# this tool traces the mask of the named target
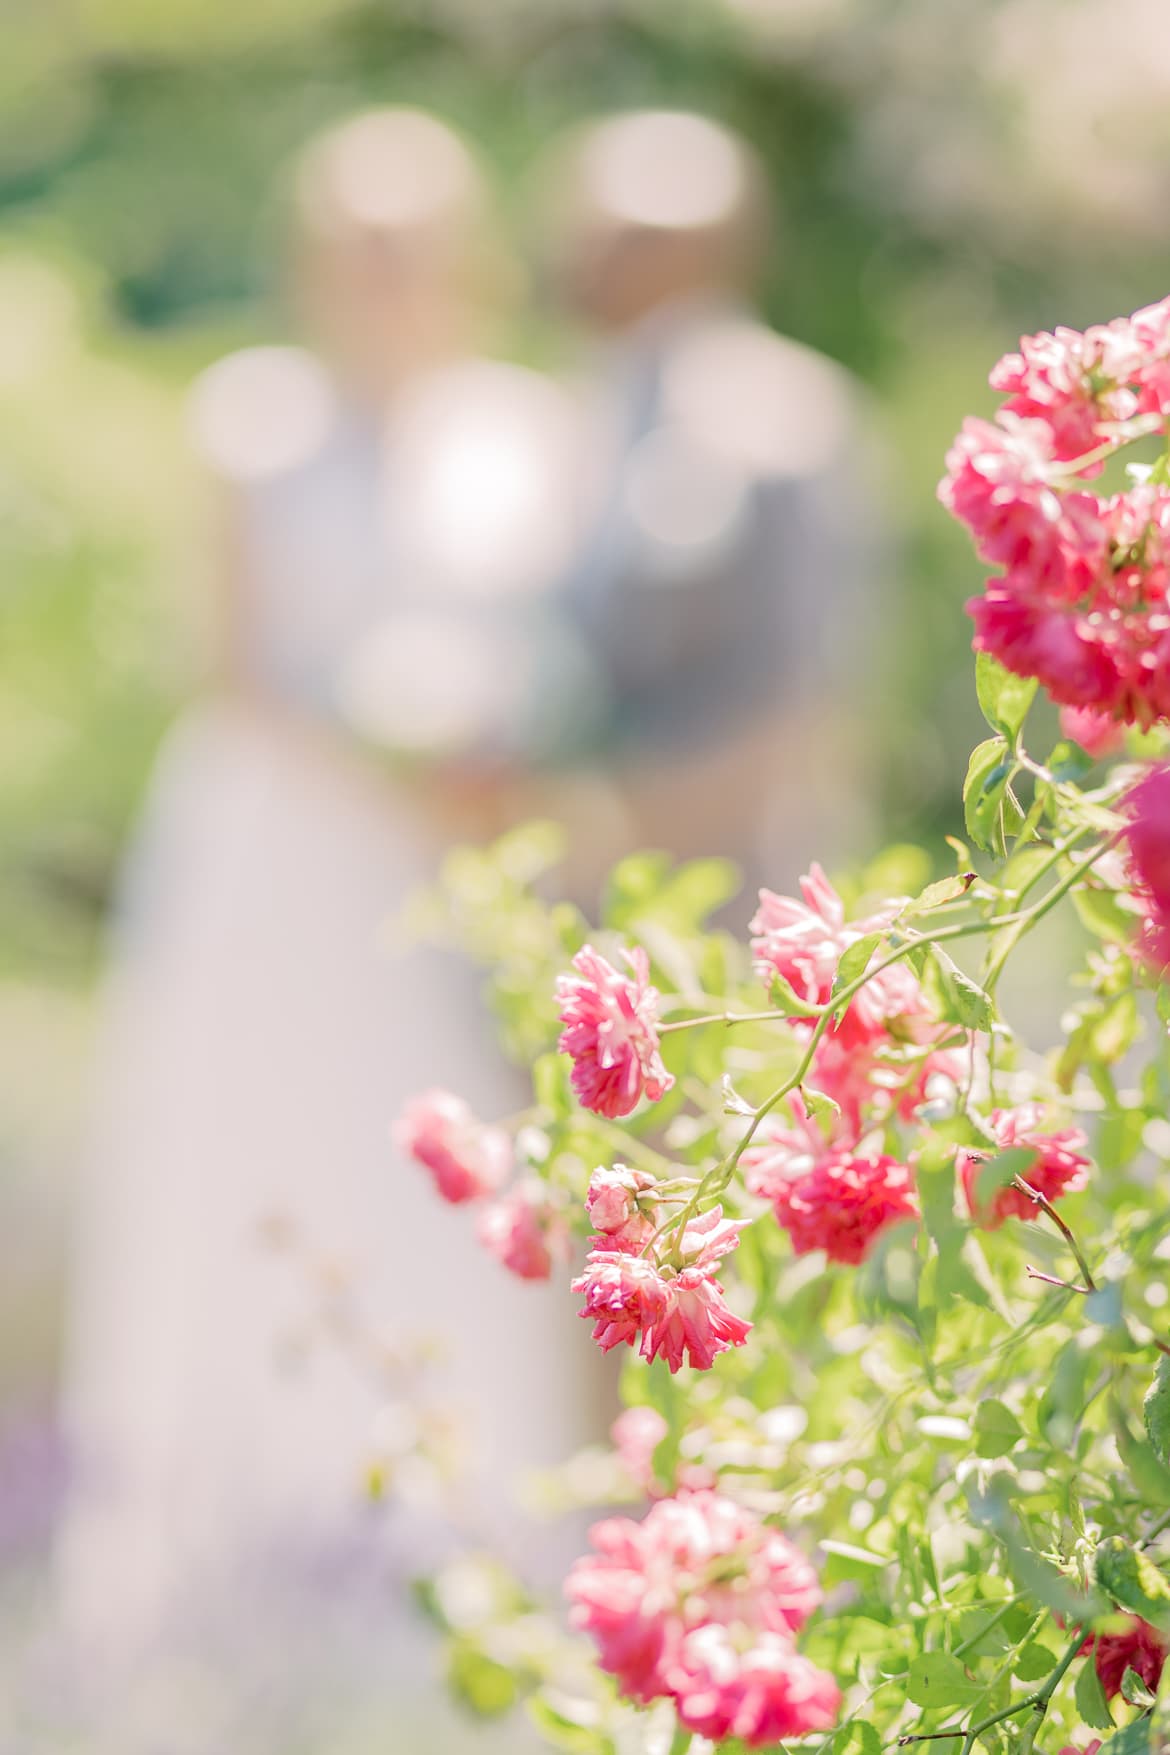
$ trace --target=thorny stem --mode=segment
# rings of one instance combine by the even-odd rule
[[[1030,1264],[1026,1264],[1025,1271],[1029,1278],[1067,1291],[1083,1295],[1090,1295],[1094,1288],[1080,1285],[1040,1271],[1035,1268]]]
[[[739,1014],[728,1011],[704,1014],[691,1018],[667,1021],[657,1025],[659,1035],[721,1022],[728,1027],[739,1024],[766,1022],[774,1023],[786,1021],[784,1014],[772,1009],[767,1011]]]
[[[1030,1748],[1057,1688],[1083,1646],[1083,1630],[1078,1626],[1065,1652],[1041,1687],[1022,1700],[985,1717],[964,1730],[960,1725],[932,1732],[912,1734],[900,1737],[897,1746],[901,1747],[927,1740],[963,1738],[962,1755],[970,1755],[978,1738],[995,1725],[1030,1708],[1034,1716],[1024,1734],[1023,1747]]]
[[[1083,1287],[1070,1287],[1074,1291],[1095,1292],[1097,1288],[1093,1277],[1078,1243],[1068,1224],[1047,1199],[1021,1176],[1015,1176],[1011,1185],[1025,1193],[1045,1214],[1055,1225],[1064,1237],[1080,1269],[1085,1283]]]

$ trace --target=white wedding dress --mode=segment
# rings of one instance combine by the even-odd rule
[[[541,1548],[511,1496],[523,1470],[564,1459],[603,1428],[589,1340],[564,1279],[547,1287],[516,1282],[476,1242],[473,1217],[442,1206],[424,1171],[394,1156],[389,1126],[408,1096],[434,1083],[452,1087],[487,1118],[518,1108],[523,1088],[495,1051],[473,973],[457,959],[421,947],[391,956],[378,943],[384,926],[418,885],[431,881],[450,832],[431,809],[425,785],[392,781],[347,750],[332,716],[336,679],[371,628],[392,632],[397,588],[387,537],[383,444],[376,424],[339,404],[320,366],[293,350],[256,350],[215,367],[194,401],[197,434],[233,487],[244,662],[289,715],[223,698],[193,707],[172,732],[159,762],[126,876],[107,986],[72,1312],[66,1409],[76,1474],[59,1547],[64,1601],[82,1660],[112,1676],[184,1641],[205,1639],[228,1690],[283,1652],[278,1689],[307,1692],[333,1636],[373,1651],[390,1695],[414,1701],[433,1743],[436,1703],[427,1704],[428,1647],[417,1645],[405,1608],[404,1579],[467,1538],[517,1554]],[[381,1426],[409,1427],[414,1387],[384,1389],[357,1356],[370,1338],[404,1347],[433,1338],[442,1357],[424,1376],[427,1399],[451,1404],[470,1423],[470,1468],[456,1509],[428,1501],[427,1471],[407,1466],[407,1508],[373,1514],[361,1487]],[[348,1295],[362,1312],[357,1342],[340,1330]],[[323,1292],[319,1264],[328,1257],[349,1292]],[[287,1632],[292,1601],[306,1608],[301,1645]],[[298,728],[316,717],[332,735],[320,739]]]

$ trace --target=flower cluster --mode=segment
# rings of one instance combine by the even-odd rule
[[[881,1150],[880,1134],[892,1117],[910,1118],[938,1084],[953,1090],[963,1071],[959,1056],[939,1046],[944,1031],[918,978],[904,959],[877,968],[849,1003],[840,1019],[823,1029],[813,1053],[808,1083],[836,1106],[827,1125],[809,1113],[799,1092],[788,1098],[788,1110],[768,1116],[741,1160],[749,1191],[773,1202],[779,1224],[788,1230],[798,1254],[822,1248],[832,1260],[857,1264],[882,1230],[900,1221],[919,1216],[912,1167]],[[800,998],[819,1008],[828,1003],[841,957],[852,944],[891,925],[901,904],[893,901],[873,916],[846,923],[842,901],[816,864],[801,881],[801,898],[784,897],[764,889],[751,927],[754,967],[766,983],[779,975]],[[793,1023],[798,1037],[810,1042],[815,1028],[810,1018]]]
[[[993,422],[968,418],[949,453],[939,499],[970,529],[979,557],[1001,570],[968,608],[976,624],[975,645],[1017,674],[1037,678],[1057,703],[1092,713],[1082,730],[1106,720],[1147,726],[1170,715],[1170,491],[1156,479],[1140,480],[1125,492],[1101,497],[1090,486],[1110,451],[1147,431],[1164,429],[1170,402],[1170,299],[1082,334],[1067,328],[1027,338],[991,372],[991,384],[1006,397]]]
[[[502,1128],[480,1121],[461,1098],[443,1089],[432,1089],[411,1099],[392,1129],[395,1146],[429,1171],[441,1196],[453,1204],[465,1204],[498,1191],[511,1173],[515,1157],[512,1140]],[[569,1258],[570,1229],[545,1185],[534,1178],[518,1182],[480,1213],[477,1230],[481,1241],[508,1270],[524,1280],[548,1280],[555,1262]]]
[[[752,1325],[729,1310],[716,1275],[718,1262],[737,1247],[743,1222],[725,1219],[719,1205],[672,1232],[669,1222],[662,1228],[652,1179],[620,1167],[616,1171],[598,1170],[591,1181],[587,1205],[597,1230],[583,1272],[572,1285],[586,1299],[581,1315],[594,1323],[593,1336],[605,1352],[622,1344],[635,1346],[647,1361],[663,1357],[673,1374],[686,1362],[699,1369],[709,1369],[717,1355],[745,1342]]]
[[[566,1582],[572,1618],[620,1695],[558,1701],[565,1665],[523,1590],[475,1625],[434,1597],[462,1654],[486,1655],[538,1690],[536,1720],[557,1742],[623,1741],[631,1707],[657,1708],[643,1735],[757,1750],[851,1725],[873,1748],[948,1736],[1030,1738],[1042,1704],[1060,1755],[1096,1755],[1087,1730],[1110,1722],[1101,1694],[1144,1714],[1170,1651],[1164,1476],[1170,1465],[1170,1348],[1158,1212],[1165,1206],[1165,995],[1155,1009],[1138,990],[1170,971],[1170,756],[1170,643],[1170,458],[1103,478],[1120,447],[1170,425],[1170,300],[1103,328],[1029,337],[994,369],[999,413],[963,424],[940,493],[996,576],[973,605],[980,705],[993,733],[969,769],[966,834],[985,859],[977,874],[961,842],[957,875],[849,917],[846,903],[815,864],[792,896],[763,889],[742,946],[703,923],[726,891],[716,869],[648,867],[636,914],[667,999],[652,984],[648,948],[584,945],[556,981],[557,1030],[548,1029],[551,970],[512,1038],[535,1058],[536,1105],[513,1141],[444,1091],[410,1106],[395,1135],[453,1203],[482,1200],[479,1237],[515,1275],[540,1280],[587,1235],[572,1285],[601,1350],[631,1349],[610,1456],[590,1452],[562,1480],[567,1503],[649,1501],[642,1519],[606,1517]],[[1070,898],[1093,946],[1057,1050],[1042,1060],[1002,1015],[1000,977],[1019,943]],[[1091,764],[1061,747],[1041,763],[1021,741],[1034,686],[1041,681],[1059,706],[1062,735],[1098,761],[1125,747],[1154,751],[1153,765],[1080,786]],[[1100,1114],[1102,1162],[1120,1173],[1095,1177],[1083,1216],[1058,1206],[1090,1182],[1089,1141],[1062,1102]],[[819,1625],[820,1579],[786,1533],[819,1519],[831,1596]],[[1026,1266],[1012,1230],[1040,1218],[1052,1227],[1053,1273]],[[525,915],[524,970],[561,957],[565,917],[532,935]],[[1096,1305],[1122,1259],[1131,1323],[1103,1321]],[[499,957],[509,1019],[521,1013],[523,978],[512,955]],[[1054,1567],[1079,1606],[1075,1629],[1053,1608]],[[962,1521],[942,1579],[931,1531]],[[888,1343],[866,1337],[889,1314]],[[1143,1034],[1155,1053],[1136,1069]]]
[[[643,1096],[657,1102],[675,1082],[662,1063],[657,1030],[659,994],[649,981],[649,959],[641,947],[622,953],[633,974],[627,977],[588,944],[573,957],[574,976],[561,976],[556,984],[560,1019],[564,1026],[558,1047],[573,1058],[572,1085],[583,1107],[612,1119],[630,1114]]]
[[[841,1699],[836,1683],[797,1651],[793,1638],[821,1602],[819,1583],[809,1561],[782,1535],[726,1497],[708,1490],[660,1500],[640,1523],[624,1518],[605,1519],[590,1531],[593,1552],[576,1563],[566,1583],[573,1625],[595,1639],[601,1664],[631,1700],[644,1704],[661,1697],[673,1700],[682,1725],[717,1741],[734,1735],[753,1748],[832,1726]]]
[[[1040,1105],[1029,1102],[1012,1111],[996,1110],[990,1116],[990,1129],[999,1151],[1022,1149],[1034,1153],[1033,1159],[1021,1172],[1022,1179],[1049,1203],[1064,1194],[1080,1190],[1087,1182],[1089,1160],[1082,1154],[1088,1140],[1080,1129],[1067,1129],[1054,1133],[1042,1131],[1043,1111]],[[972,1218],[985,1229],[996,1230],[1009,1218],[1034,1219],[1037,1215],[1037,1202],[1013,1182],[996,1190],[989,1201],[979,1197],[979,1177],[988,1154],[965,1150],[958,1155],[959,1176],[967,1208]]]

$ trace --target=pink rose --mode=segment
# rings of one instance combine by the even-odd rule
[[[643,1096],[657,1102],[675,1082],[662,1063],[657,1028],[659,993],[649,982],[649,960],[641,947],[623,953],[633,975],[625,976],[588,944],[573,957],[574,976],[560,976],[556,988],[562,1031],[558,1047],[573,1058],[572,1084],[582,1106],[613,1119],[631,1113]]]
[[[478,1228],[479,1241],[511,1272],[524,1280],[548,1280],[555,1261],[565,1262],[570,1254],[571,1236],[563,1214],[550,1203],[547,1189],[538,1180],[518,1185],[481,1212]]]
[[[572,1625],[594,1638],[602,1668],[614,1676],[626,1697],[641,1703],[672,1697],[685,1724],[717,1737],[735,1734],[754,1744],[830,1724],[839,1704],[834,1683],[797,1656],[791,1640],[820,1602],[820,1586],[810,1563],[783,1535],[722,1494],[701,1490],[659,1500],[640,1523],[622,1517],[604,1520],[590,1530],[592,1552],[574,1564],[566,1584]]]
[[[716,1742],[734,1736],[749,1747],[774,1747],[779,1741],[832,1727],[840,1708],[841,1692],[832,1677],[800,1654],[789,1637],[765,1632],[739,1639],[724,1625],[706,1624],[685,1635],[670,1668],[670,1679],[680,1721],[688,1729]]]
[[[396,1147],[429,1170],[443,1199],[455,1204],[471,1201],[500,1187],[510,1172],[513,1159],[512,1141],[502,1129],[479,1121],[462,1098],[442,1089],[431,1089],[411,1099],[391,1132]]]
[[[920,1216],[912,1169],[887,1155],[856,1156],[846,1149],[826,1153],[810,1170],[777,1186],[773,1200],[778,1221],[788,1232],[797,1255],[822,1248],[832,1261],[855,1265],[863,1260],[878,1235],[890,1225]]]
[[[1067,1129],[1055,1133],[1042,1131],[1043,1109],[1033,1102],[1010,1111],[994,1110],[989,1123],[999,1151],[1021,1148],[1035,1151],[1033,1161],[1021,1172],[1024,1180],[1049,1202],[1086,1186],[1089,1163],[1082,1150],[1088,1142],[1080,1129]],[[990,1203],[979,1204],[977,1191],[980,1171],[987,1154],[963,1150],[958,1158],[960,1180],[970,1215],[985,1229],[996,1230],[1011,1216],[1029,1220],[1037,1216],[1037,1204],[1021,1190],[1009,1185],[996,1191]]]

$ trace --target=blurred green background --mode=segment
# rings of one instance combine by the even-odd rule
[[[741,129],[767,162],[780,215],[763,300],[776,327],[841,359],[873,388],[891,436],[890,512],[904,539],[888,612],[879,815],[892,839],[955,828],[958,787],[976,723],[962,604],[980,576],[966,544],[933,502],[945,445],[965,412],[987,408],[986,369],[1022,330],[1106,318],[1161,296],[1170,273],[1170,23],[1156,0],[698,0],[133,0],[6,0],[0,21],[0,1190],[0,1408],[48,1397],[57,1345],[61,1268],[94,973],[118,858],[162,728],[197,677],[199,591],[205,588],[199,503],[182,441],[182,392],[195,371],[230,347],[283,335],[274,251],[280,167],[314,130],[371,101],[430,105],[480,143],[521,237],[525,174],[553,133],[581,115],[640,105],[694,106]],[[517,355],[549,357],[540,320],[508,338]]]

